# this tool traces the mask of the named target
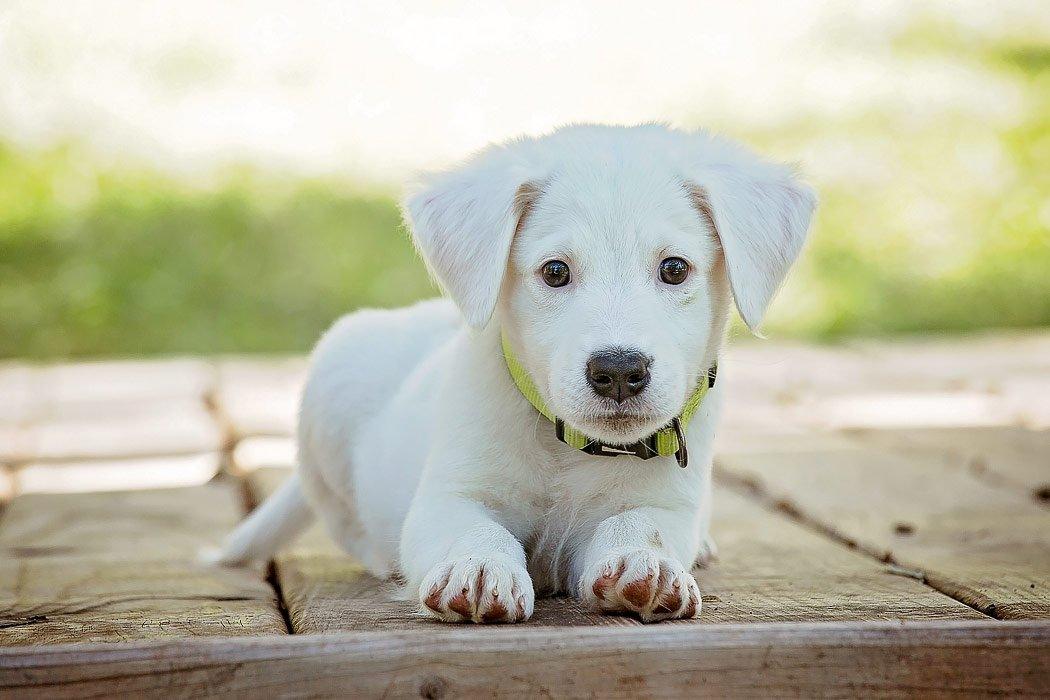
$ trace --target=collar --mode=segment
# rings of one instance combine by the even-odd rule
[[[698,410],[705,396],[715,383],[717,372],[717,364],[711,367],[687,401],[682,411],[670,424],[644,439],[628,445],[613,445],[590,439],[582,433],[567,425],[547,407],[527,372],[514,355],[505,336],[501,334],[502,350],[510,374],[518,390],[535,409],[555,425],[555,432],[558,439],[570,446],[592,455],[609,456],[619,456],[626,455],[646,459],[657,456],[675,456],[680,467],[685,468],[688,463],[688,454],[684,432],[690,421]]]

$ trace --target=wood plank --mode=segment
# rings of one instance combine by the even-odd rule
[[[3,399],[0,403],[0,426],[23,423],[28,419],[37,393],[36,388],[36,369],[31,366],[19,363],[5,362],[0,364],[0,395]]]
[[[945,456],[990,485],[1012,489],[1046,503],[1050,503],[1050,431],[1038,431],[1021,428],[965,428],[961,429],[905,429],[889,431],[859,430],[851,433],[860,441],[894,450],[918,451]]]
[[[294,633],[301,634],[380,629],[392,631],[410,628],[420,629],[430,623],[416,614],[414,604],[400,595],[397,586],[391,582],[380,580],[366,572],[361,565],[338,548],[318,523],[309,529],[293,547],[275,556],[274,567]],[[291,473],[289,469],[261,468],[247,476],[251,499],[257,504],[273,492]]]
[[[988,333],[928,335],[895,338],[891,341],[866,339],[847,340],[843,347],[867,355],[864,371],[864,383],[870,387],[880,385],[880,378],[890,376],[892,385],[899,379],[921,387],[934,385],[979,388],[998,391],[1003,381],[1018,377],[1047,376],[1050,372],[1050,331],[1037,329],[1014,331],[992,331]]]
[[[296,358],[261,360],[229,359],[218,363],[218,381],[213,400],[220,415],[236,438],[255,436],[285,436],[293,434],[301,388],[305,379],[306,359]]]
[[[220,469],[221,454],[214,453],[161,457],[32,464],[21,467],[17,472],[18,492],[23,493],[60,493],[169,488],[204,484],[213,478]]]
[[[214,381],[214,369],[208,361],[189,359],[129,360],[56,364],[51,366],[14,363],[0,363],[0,394],[4,399],[0,404],[0,424],[25,424],[55,420],[66,420],[96,416],[101,408],[110,416],[121,416],[138,412],[141,407],[188,399],[198,401],[210,391]]]
[[[164,359],[160,360],[126,360],[59,364],[40,368],[35,396],[40,413],[32,420],[69,419],[95,416],[101,406],[108,415],[121,416],[137,413],[142,407],[188,400],[198,402],[211,390],[215,382],[215,370],[210,362],[198,359]]]
[[[876,557],[908,568],[935,588],[987,614],[1004,619],[1050,619],[1050,513],[1024,495],[996,488],[940,456],[919,451],[891,452],[858,444],[853,449],[729,452],[720,454],[717,474],[724,481],[751,489],[772,504],[848,543],[852,543]]]
[[[930,427],[1027,425],[1031,427],[1050,427],[1050,369],[1050,333],[1028,332],[1024,333],[905,339],[886,341],[850,341],[838,346],[816,346],[787,342],[734,342],[719,378],[726,380],[728,397],[722,422],[725,428],[774,432],[803,428]]]
[[[720,556],[711,566],[694,571],[704,595],[703,622],[808,622],[857,620],[986,619],[976,611],[912,578],[900,576],[891,567],[833,541],[726,488],[716,487],[712,530]]]
[[[774,514],[732,492],[723,490],[716,494],[715,536],[722,554],[715,565],[695,571],[705,599],[701,623],[923,619],[986,619],[981,614],[916,580],[893,574],[888,567],[816,534],[778,514]],[[290,551],[279,555],[275,565],[294,631],[308,633],[375,629],[423,629],[434,624],[415,616],[415,602],[402,600],[395,584],[377,580],[335,546],[319,527],[315,527]],[[634,625],[631,619],[593,614],[568,598],[539,600],[531,625]],[[273,492],[289,471],[264,468],[250,476],[251,487],[257,498]]]
[[[279,634],[286,632],[273,589],[263,580],[261,571],[229,570],[198,565],[195,558],[202,545],[216,546],[241,515],[240,496],[234,483],[171,490],[19,496],[8,505],[0,522],[0,646],[96,641],[112,642],[142,639]]]
[[[0,459],[19,463],[42,462],[65,462],[97,459],[196,454],[222,449],[223,436],[217,422],[208,412],[201,399],[181,399],[159,404],[142,405],[134,412],[124,415],[110,414],[106,406],[98,407],[93,415],[44,421],[21,426],[12,446],[5,451],[5,445],[0,445]]]
[[[259,436],[246,438],[238,441],[233,451],[231,462],[231,468],[242,474],[264,468],[290,468],[296,461],[296,446],[295,441],[292,437],[269,436]]]
[[[1040,374],[1023,374],[1004,380],[997,389],[1014,409],[1019,418],[1018,423],[1034,430],[1050,430],[1050,370],[1045,370]]]
[[[4,504],[13,497],[16,491],[16,482],[13,470],[0,463],[0,510]]]
[[[0,657],[0,692],[21,697],[53,698],[129,694],[169,697],[291,695],[358,697],[398,696],[685,697],[875,696],[884,697],[923,697],[1006,695],[1045,696],[1050,690],[1050,625],[1044,623],[885,622],[782,625],[761,624],[708,626],[670,625],[610,628],[444,627],[424,636],[411,632],[368,632],[230,640],[198,640],[120,645],[83,645],[5,651]]]

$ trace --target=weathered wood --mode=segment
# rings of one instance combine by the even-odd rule
[[[992,487],[944,456],[914,450],[890,451],[859,445],[854,449],[772,452],[723,453],[718,460],[720,478],[764,496],[771,503],[847,543],[855,544],[876,557],[900,564],[939,590],[995,618],[1050,618],[1050,513],[1024,495]]]
[[[107,405],[97,407],[93,413],[71,417],[65,417],[6,427],[0,435],[0,460],[17,463],[77,461],[83,460],[201,453],[221,449],[223,441],[219,426],[206,409],[202,398],[185,398],[161,403],[141,404],[123,414]]]
[[[306,363],[301,357],[279,360],[223,360],[218,365],[218,384],[213,398],[216,408],[231,431],[237,438],[260,435],[290,435],[294,430],[299,395],[305,376]]]
[[[714,529],[722,560],[696,572],[706,599],[701,620],[644,627],[631,619],[594,616],[565,598],[540,602],[532,624],[494,629],[433,623],[418,617],[392,584],[373,580],[316,529],[274,564],[292,626],[306,637],[288,637],[271,588],[259,572],[203,568],[194,563],[200,546],[218,543],[239,517],[239,491],[228,483],[166,492],[18,497],[6,507],[0,531],[0,694],[55,696],[147,692],[168,696],[211,694],[357,694],[748,695],[1050,694],[1050,623],[1000,623],[989,618],[1037,618],[1050,616],[1050,510],[1032,500],[1047,478],[1046,432],[931,426],[1036,420],[1047,412],[1038,382],[1050,377],[1050,334],[1030,342],[979,340],[961,346],[926,343],[819,348],[773,344],[735,349],[723,378],[733,383],[726,425],[719,437],[721,476]],[[288,435],[304,363],[224,361],[214,377],[193,361],[158,374],[166,363],[84,365],[71,368],[0,367],[0,457],[23,466],[17,476],[28,489],[94,488],[111,472],[92,472],[93,461],[67,468],[47,462],[104,456],[112,468],[130,465],[111,456],[214,450],[235,435]],[[231,457],[239,471],[289,463],[289,442],[283,438],[242,441]],[[901,431],[843,434],[814,427],[899,424]],[[283,473],[265,470],[250,477],[257,496],[268,492]],[[912,408],[894,416],[886,406]]]
[[[110,416],[121,416],[135,413],[144,407],[189,399],[199,401],[210,389],[214,382],[214,368],[207,361],[191,359],[70,363],[47,366],[19,364],[0,364],[0,423],[29,423],[97,417],[100,409]]]
[[[730,491],[717,492],[714,533],[723,554],[717,564],[695,571],[705,597],[701,623],[921,619],[983,619],[979,613],[916,580],[893,574],[888,567],[812,532],[781,515],[774,514]],[[415,616],[415,607],[394,584],[377,580],[334,545],[319,527],[313,527],[298,545],[277,557],[276,569],[294,630],[303,633],[377,629],[418,629],[432,624]],[[562,598],[539,601],[531,625],[636,624],[630,619],[593,614],[572,600]],[[251,475],[249,482],[257,498],[272,492],[288,474],[287,470],[263,469]]]
[[[996,426],[1015,425],[1050,427],[1050,359],[1050,333],[1029,332],[965,337],[897,339],[893,342],[855,341],[838,346],[813,346],[788,342],[764,343],[734,342],[720,371],[729,395],[722,424],[730,429],[771,432],[838,427]]]
[[[274,566],[294,633],[302,634],[365,630],[415,630],[423,633],[445,626],[417,614],[417,603],[393,582],[377,579],[334,544],[319,524],[315,525],[291,548],[275,557]],[[628,618],[595,616],[570,598],[556,598],[539,601],[529,625],[567,626],[572,625],[634,625],[641,624]],[[290,473],[288,469],[262,468],[248,475],[249,490],[256,502],[273,492]]]
[[[708,567],[694,571],[704,595],[703,622],[778,622],[921,619],[981,619],[981,614],[914,579],[898,575],[889,567],[797,524],[782,514],[776,514],[726,488],[716,488],[712,531],[720,552],[718,560]]]
[[[952,429],[901,429],[890,431],[863,430],[854,432],[855,437],[864,442],[889,449],[943,455],[990,485],[1011,489],[1050,504],[1050,431],[1038,431],[1021,428],[973,428]]]
[[[231,640],[198,640],[120,645],[83,645],[6,651],[0,658],[0,691],[22,697],[52,698],[131,694],[177,697],[231,695],[241,697],[296,695],[355,697],[401,696],[678,697],[877,696],[881,697],[1011,695],[1043,696],[1050,691],[1050,625],[1043,623],[884,622],[783,625],[668,625],[609,628],[442,627],[425,636],[412,632],[368,632]]]
[[[880,386],[880,378],[889,376],[893,385],[927,387],[933,386],[1000,390],[1002,382],[1019,377],[1046,376],[1050,371],[1050,331],[1032,329],[1012,332],[999,331],[964,335],[948,334],[937,336],[926,335],[896,338],[892,341],[865,339],[847,341],[842,347],[861,354],[867,358],[861,377],[868,388]]]
[[[4,503],[14,496],[16,486],[14,472],[5,465],[0,464],[0,509],[1,511]]]
[[[218,472],[220,465],[220,453],[111,460],[32,464],[21,467],[17,472],[18,493],[62,493],[175,487],[200,485],[209,481]]]
[[[296,446],[293,438],[285,436],[260,436],[246,438],[237,442],[232,454],[231,467],[239,473],[247,473],[263,468],[290,468],[296,462]]]
[[[408,628],[418,628],[429,623],[415,613],[415,606],[402,596],[394,583],[380,580],[367,573],[361,565],[338,548],[326,534],[320,524],[315,524],[287,551],[279,553],[274,559],[274,567],[293,630],[296,634],[381,629],[392,631]],[[257,503],[273,492],[290,473],[288,469],[263,468],[253,472],[247,478],[251,499]]]
[[[223,534],[237,522],[242,508],[235,484],[214,484],[200,487],[161,491],[19,496],[8,505],[0,522],[0,646],[47,644],[78,641],[124,641],[137,639],[280,634],[286,630],[272,589],[262,578],[261,572],[204,567],[195,561],[202,545],[217,545]]]

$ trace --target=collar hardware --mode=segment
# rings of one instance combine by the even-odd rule
[[[643,439],[629,445],[613,445],[590,439],[578,431],[566,425],[563,420],[553,414],[545,404],[524,368],[511,352],[507,339],[502,336],[502,349],[509,373],[519,391],[535,409],[554,424],[556,437],[565,444],[591,455],[611,457],[632,456],[645,460],[658,456],[674,456],[679,466],[685,469],[688,465],[688,452],[684,428],[699,409],[705,395],[714,386],[717,374],[717,364],[708,369],[704,378],[687,401],[681,413],[673,419],[668,426]]]
[[[683,429],[679,417],[675,417],[672,421],[672,427],[675,433],[678,443],[678,450],[674,453],[679,466],[684,469],[688,466],[688,451]]]

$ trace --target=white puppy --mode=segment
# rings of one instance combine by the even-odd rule
[[[596,610],[635,615],[646,621],[696,616],[701,598],[690,569],[709,552],[711,447],[722,391],[713,379],[732,296],[744,321],[754,329],[803,244],[815,199],[787,167],[766,163],[743,148],[713,136],[648,125],[633,127],[577,126],[488,148],[452,171],[431,177],[403,205],[417,246],[449,297],[394,311],[361,311],[339,320],[315,349],[299,415],[299,472],[229,537],[221,560],[230,564],[269,557],[318,515],[339,544],[379,576],[401,576],[425,613],[447,621],[514,622],[530,617],[536,593],[569,592]]]

